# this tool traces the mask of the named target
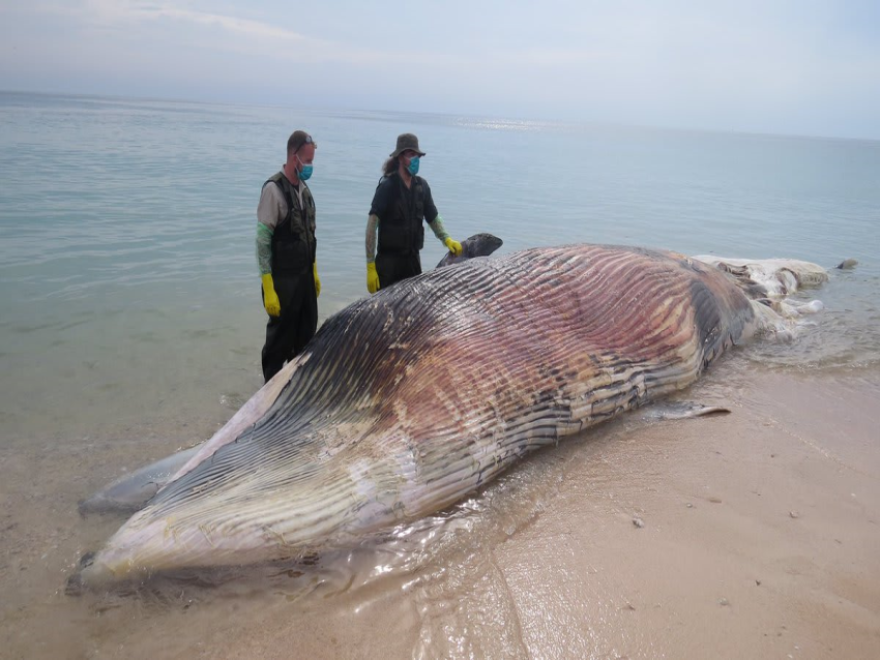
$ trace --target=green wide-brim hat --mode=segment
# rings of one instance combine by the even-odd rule
[[[396,149],[389,156],[393,158],[396,157],[406,150],[413,150],[420,156],[427,155],[419,149],[418,139],[417,136],[411,133],[405,133],[398,136],[397,140]]]

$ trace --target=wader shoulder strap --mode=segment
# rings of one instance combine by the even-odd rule
[[[298,199],[300,197],[291,195],[291,185],[282,172],[278,172],[267,180],[264,184],[264,186],[271,182],[276,185],[283,195],[288,206],[288,211],[286,216],[282,222],[289,222],[294,209],[294,199]],[[300,204],[297,204],[297,208],[299,208]]]

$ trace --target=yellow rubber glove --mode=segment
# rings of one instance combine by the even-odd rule
[[[321,282],[318,274],[316,260],[313,264],[313,270],[315,285],[316,297],[320,297],[321,287]]]
[[[264,306],[267,312],[271,316],[276,317],[280,316],[280,302],[274,287],[273,279],[271,273],[262,275],[262,286],[263,290]]]
[[[367,262],[367,288],[369,293],[372,294],[376,293],[380,287],[379,279],[375,264],[374,262]]]
[[[458,256],[462,253],[462,247],[460,242],[454,240],[450,237],[447,237],[444,242],[445,244],[453,255]]]

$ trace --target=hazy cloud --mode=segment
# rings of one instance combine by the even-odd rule
[[[447,0],[442,3],[379,4],[348,1],[305,2],[268,0],[255,4],[240,1],[36,0],[30,4],[0,5],[0,82],[2,88],[194,97],[206,100],[283,103],[342,103],[352,106],[591,121],[614,121],[724,129],[880,137],[880,2],[824,0],[766,2],[722,0],[703,2],[628,0],[617,2],[547,0],[540,4],[518,0]]]

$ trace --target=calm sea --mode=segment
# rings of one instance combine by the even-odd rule
[[[259,358],[265,322],[254,249],[255,211],[262,182],[281,167],[288,134],[297,127],[309,130],[319,144],[311,186],[318,205],[318,266],[324,289],[318,303],[322,320],[365,294],[364,224],[382,163],[400,132],[416,132],[427,155],[422,168],[449,231],[459,240],[478,232],[491,232],[505,240],[501,253],[534,246],[579,242],[629,244],[738,257],[795,257],[832,267],[847,257],[860,261],[855,271],[835,272],[829,285],[804,297],[819,297],[828,309],[797,345],[754,347],[743,352],[759,369],[878,369],[880,356],[880,142],[661,130],[605,125],[580,125],[462,116],[217,105],[164,101],[0,93],[0,435],[0,443],[8,447],[35,437],[65,437],[82,442],[96,429],[182,425],[193,419],[224,420],[261,385]],[[445,249],[429,235],[422,261],[426,269],[439,260]]]

